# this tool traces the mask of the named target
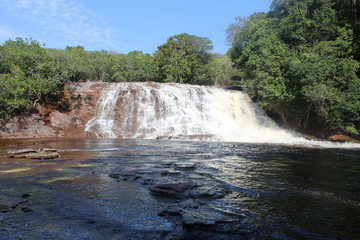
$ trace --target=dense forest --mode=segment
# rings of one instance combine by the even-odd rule
[[[281,118],[284,124],[300,130],[344,130],[359,135],[360,125],[360,88],[359,71],[360,49],[360,4],[357,0],[274,0],[271,6],[271,10],[267,13],[256,13],[246,18],[240,18],[228,27],[228,38],[232,45],[229,54],[236,68],[239,69],[242,82],[247,86],[252,97],[270,113],[274,114]]]
[[[360,73],[359,69],[360,53],[360,42],[359,1],[353,0],[274,0],[268,13],[257,13],[245,18],[236,18],[236,22],[230,24],[227,30],[227,37],[231,47],[226,55],[212,53],[212,42],[207,38],[184,33],[172,36],[151,55],[136,51],[125,54],[109,51],[87,51],[81,46],[69,46],[64,49],[50,49],[33,39],[18,38],[6,41],[0,47],[0,119],[7,119],[17,114],[31,110],[39,103],[57,104],[68,83],[88,80],[109,82],[140,81],[174,82],[207,85],[219,85],[240,84],[245,86],[251,97],[271,115],[279,119],[284,125],[301,131],[322,130],[346,131],[355,134],[360,134]]]

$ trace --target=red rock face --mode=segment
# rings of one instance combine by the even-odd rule
[[[83,83],[76,83],[68,86],[64,92],[64,96],[62,104],[58,107],[41,105],[37,106],[38,114],[34,114],[23,116],[15,117],[0,126],[0,138],[37,138],[60,137],[72,138],[89,137],[84,131],[84,128],[87,121],[93,117],[96,108],[96,104],[100,96],[102,89],[109,84],[108,83],[87,82]]]
[[[330,137],[329,136],[329,140],[337,142],[349,142],[360,143],[360,141],[357,140],[345,135],[339,134],[338,135],[334,135]]]

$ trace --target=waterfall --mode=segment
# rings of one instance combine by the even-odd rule
[[[105,88],[97,105],[97,115],[86,124],[85,131],[93,133],[99,137],[114,138],[137,138],[152,139],[161,138],[184,139],[206,139],[220,141],[255,142],[286,142],[293,141],[297,138],[291,133],[281,129],[254,104],[245,92],[226,90],[216,87],[187,85],[183,84],[134,83],[112,83]]]

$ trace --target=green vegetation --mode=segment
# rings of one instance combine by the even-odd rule
[[[197,84],[228,84],[232,82],[231,78],[236,72],[232,67],[232,63],[228,57],[208,52],[213,48],[210,39],[185,34],[181,34],[172,37],[155,52],[154,56],[137,51],[124,54],[107,51],[85,51],[83,46],[67,47],[63,49],[46,49],[37,40],[17,38],[13,40],[9,40],[0,46],[0,119],[7,119],[19,113],[26,112],[35,107],[37,103],[44,103],[55,104],[60,100],[64,86],[68,83],[88,80],[112,82],[135,81],[177,82]]]
[[[269,112],[278,115],[282,120],[284,124],[304,130],[309,129],[342,129],[357,134],[360,128],[360,81],[359,76],[359,33],[358,15],[356,1],[330,0],[274,0],[271,9],[268,13],[256,13],[246,18],[238,18],[236,22],[228,27],[228,38],[232,43],[232,47],[228,52],[235,65],[239,70],[243,84],[247,86],[252,97]]]

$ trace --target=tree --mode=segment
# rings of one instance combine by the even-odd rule
[[[232,62],[229,56],[225,55],[218,55],[220,56],[215,56],[213,61],[206,65],[206,70],[208,73],[206,76],[207,83],[211,85],[223,85],[240,84],[236,80],[232,80],[238,75],[238,71],[232,66]]]
[[[254,14],[247,18],[236,19],[240,21],[229,26],[228,34],[233,43],[229,53],[234,64],[240,71],[242,80],[248,87],[253,98],[267,110],[277,113],[286,122],[289,118],[293,126],[304,129],[322,127],[329,129],[351,129],[356,133],[360,128],[360,81],[357,75],[359,71],[359,63],[356,59],[358,46],[354,32],[354,26],[345,23],[350,19],[348,12],[339,1],[323,0],[277,0],[272,3],[271,12]]]
[[[29,39],[16,38],[16,41],[10,40],[6,41],[0,48],[1,63],[0,64],[0,117],[8,118],[17,111],[22,110],[26,110],[38,102],[50,102],[56,99],[60,93],[58,90],[61,84],[60,82],[52,78],[52,74],[49,65],[50,58],[45,49],[35,40]]]
[[[165,44],[159,46],[154,56],[156,64],[164,81],[167,81],[183,83],[195,83],[202,66],[210,62],[211,58],[210,50],[212,49],[212,42],[207,38],[190,35],[184,33],[179,35],[175,35],[169,38]]]

